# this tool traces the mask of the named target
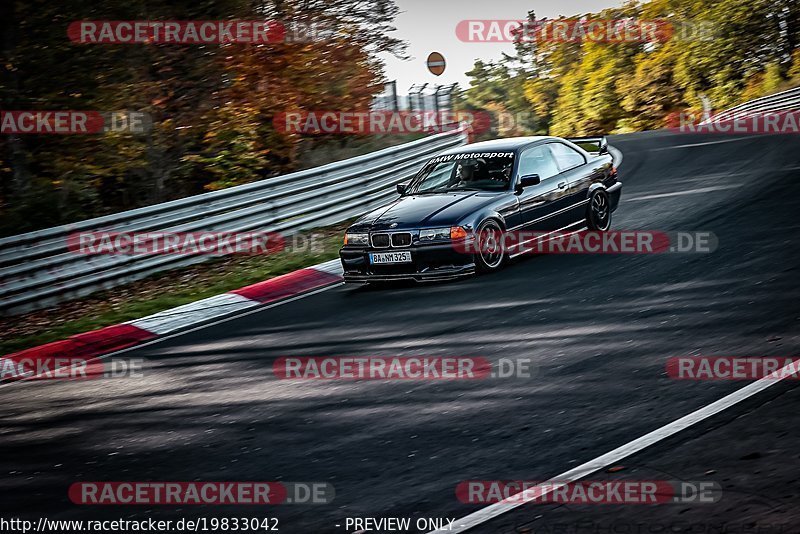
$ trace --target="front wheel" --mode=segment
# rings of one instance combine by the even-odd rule
[[[605,231],[609,229],[611,224],[611,213],[609,197],[605,190],[600,189],[594,192],[589,199],[589,204],[587,214],[587,226],[589,230],[600,231]]]
[[[493,272],[500,269],[506,260],[506,252],[503,246],[503,232],[499,224],[493,220],[489,220],[482,223],[479,227],[476,233],[478,251],[475,255],[476,268],[478,272],[483,273]]]

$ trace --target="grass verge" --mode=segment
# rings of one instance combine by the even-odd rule
[[[313,236],[314,246],[296,247],[288,246],[292,239],[287,237],[287,249],[267,256],[237,256],[210,260],[200,264],[156,274],[147,278],[49,308],[15,316],[0,318],[0,331],[4,332],[0,345],[0,355],[67,338],[72,335],[139,318],[198,300],[216,295],[338,257],[338,251],[346,224],[302,233],[297,241],[310,244]]]

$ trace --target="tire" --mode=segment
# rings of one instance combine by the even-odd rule
[[[607,231],[611,225],[611,217],[612,213],[610,207],[610,200],[608,195],[605,190],[599,189],[594,192],[590,197],[586,215],[587,229],[595,231]]]
[[[480,273],[487,273],[494,272],[502,268],[507,259],[506,251],[503,248],[503,240],[502,238],[503,230],[499,223],[492,219],[483,222],[478,228],[476,234],[478,241],[478,251],[474,256],[476,270]]]

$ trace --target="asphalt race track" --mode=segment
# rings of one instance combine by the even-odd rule
[[[449,283],[368,289],[340,285],[314,295],[127,352],[148,361],[143,378],[92,381],[11,383],[0,386],[0,493],[5,516],[60,519],[220,517],[277,517],[285,533],[345,532],[345,517],[462,517],[483,506],[459,503],[454,492],[459,481],[506,479],[546,480],[679,418],[742,387],[747,383],[676,381],[667,376],[664,365],[669,357],[698,355],[797,356],[799,351],[800,138],[796,136],[715,136],[650,132],[613,137],[609,141],[625,155],[619,174],[624,184],[622,201],[612,223],[613,229],[715,232],[720,246],[711,254],[607,255],[549,255],[520,259],[498,274]],[[714,480],[723,486],[723,498],[716,504],[640,506],[630,505],[575,506],[527,505],[476,527],[472,532],[557,532],[556,525],[604,525],[605,530],[570,530],[566,532],[611,532],[614,524],[798,524],[800,432],[795,418],[800,396],[796,381],[785,381],[618,464],[625,469],[593,478]],[[333,504],[261,507],[76,506],[66,496],[73,481],[320,480],[337,488]],[[450,381],[289,381],[273,378],[272,361],[282,356],[416,356],[420,355],[531,359],[539,369],[533,378]]]

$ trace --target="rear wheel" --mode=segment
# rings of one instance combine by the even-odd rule
[[[480,225],[476,233],[478,251],[475,255],[476,270],[482,273],[492,272],[500,269],[506,260],[506,252],[503,246],[503,231],[499,224],[493,220],[487,220]]]
[[[609,198],[605,190],[600,189],[594,192],[590,197],[587,215],[587,226],[589,230],[600,231],[605,231],[609,229],[611,224],[611,212]]]

